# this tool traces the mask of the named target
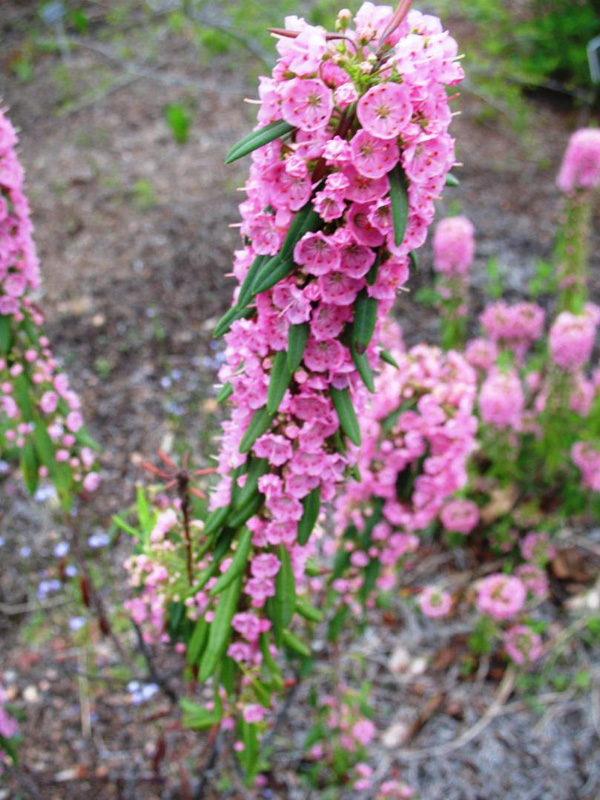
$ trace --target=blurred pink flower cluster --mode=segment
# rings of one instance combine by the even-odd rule
[[[340,547],[349,551],[350,573],[335,580],[333,586],[350,600],[364,585],[367,564],[378,561],[381,566],[376,585],[381,589],[390,589],[395,583],[399,562],[419,547],[419,538],[416,534],[433,522],[441,511],[448,516],[453,510],[443,509],[446,499],[465,486],[467,479],[466,464],[475,444],[477,423],[473,413],[476,391],[476,374],[458,353],[443,354],[437,347],[418,345],[405,353],[396,346],[393,351],[398,367],[386,367],[379,378],[372,408],[363,420],[363,444],[358,463],[361,481],[350,484],[336,504],[336,530]],[[368,543],[358,545],[343,535],[353,525],[363,539],[368,532]],[[461,517],[455,501],[455,517],[459,526],[465,528],[465,519]],[[388,341],[394,336],[389,327]]]
[[[70,387],[68,379],[52,354],[49,341],[42,333],[43,317],[33,302],[31,293],[39,287],[40,281],[38,261],[32,236],[33,231],[28,202],[24,192],[24,175],[15,151],[17,136],[5,112],[0,109],[0,408],[2,415],[0,426],[0,457],[9,457],[14,449],[25,454],[24,459],[34,474],[28,475],[28,485],[34,486],[38,476],[54,478],[63,466],[68,467],[77,491],[94,491],[99,481],[94,452],[81,441],[83,422],[79,397]],[[64,477],[54,481],[64,486]]]

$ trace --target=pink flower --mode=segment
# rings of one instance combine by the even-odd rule
[[[434,587],[425,587],[417,599],[422,612],[427,616],[431,618],[438,618],[446,616],[450,611],[452,607],[452,598],[450,594],[437,589]]]
[[[474,239],[474,229],[472,224],[466,217],[458,216],[443,219],[438,225],[436,229],[433,242],[434,254],[434,269],[448,277],[466,275],[473,262],[475,246]]]
[[[355,723],[352,728],[352,736],[363,746],[367,746],[373,739],[376,733],[376,728],[372,721],[366,719],[362,719]]]
[[[319,79],[302,79],[296,78],[285,83],[281,91],[282,99],[281,111],[284,119],[293,126],[308,132],[315,131],[325,127],[329,121],[333,110],[333,98],[331,90]]]
[[[440,514],[440,519],[445,530],[459,533],[466,535],[472,532],[479,522],[479,513],[477,505],[471,501],[467,500],[456,499],[449,502],[444,506]]]
[[[254,557],[251,563],[251,570],[252,574],[255,578],[262,579],[275,577],[279,571],[281,563],[277,557],[273,554],[268,553],[264,553]]]
[[[315,276],[325,275],[339,267],[340,263],[340,250],[330,239],[321,232],[307,233],[297,244],[294,251],[294,258],[297,263],[305,266],[307,271]]]
[[[357,114],[360,122],[364,129],[374,136],[383,139],[392,139],[400,135],[411,120],[413,110],[410,100],[410,93],[406,86],[395,83],[384,83],[372,87],[360,100],[357,107]]]
[[[399,158],[399,151],[397,143],[393,140],[383,140],[375,137],[365,130],[361,130],[356,133],[351,142],[352,162],[359,173],[369,178],[377,179],[383,177],[395,166]]]
[[[558,316],[549,332],[549,347],[552,360],[565,371],[574,372],[584,366],[589,360],[592,352],[596,330],[596,324],[593,316],[587,313],[576,315],[566,311]]]
[[[597,188],[600,183],[600,129],[580,129],[571,136],[557,180],[558,185],[561,191],[570,194],[579,189],[586,190]]]
[[[261,706],[257,704],[250,704],[245,706],[243,712],[243,716],[244,720],[248,723],[257,723],[262,721],[266,713],[266,709]]]
[[[517,372],[513,369],[503,372],[493,369],[482,385],[479,398],[479,404],[482,420],[486,423],[500,429],[511,427],[517,430],[521,428],[523,411],[525,403],[521,383]]]
[[[497,620],[504,620],[512,618],[522,610],[526,600],[526,590],[520,578],[499,573],[495,573],[486,577],[481,581],[478,592],[477,605],[480,612],[488,614]]]
[[[540,635],[534,632],[525,625],[517,625],[510,628],[504,635],[504,645],[508,655],[515,663],[520,665],[532,663],[540,658],[543,653],[543,647]]]

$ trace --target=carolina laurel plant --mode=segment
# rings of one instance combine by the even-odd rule
[[[209,519],[193,521],[193,581],[172,556],[186,536],[174,509],[149,518],[144,549],[129,562],[134,582],[144,588],[134,605],[139,617],[150,616],[159,636],[168,627],[171,637],[186,643],[189,666],[202,684],[212,679],[213,695],[208,706],[188,708],[188,721],[196,726],[237,725],[240,759],[250,781],[257,772],[258,737],[283,682],[279,655],[283,650],[307,659],[311,649],[297,633],[297,620],[317,621],[322,614],[309,601],[315,577],[313,530],[323,504],[331,502],[337,489],[354,473],[361,441],[359,421],[381,361],[391,359],[380,344],[381,326],[408,275],[414,250],[422,245],[455,154],[448,128],[451,118],[447,88],[462,80],[456,45],[436,18],[408,10],[410,2],[402,2],[396,12],[365,2],[353,20],[346,10],[339,14],[333,34],[290,16],[284,29],[275,31],[279,59],[270,77],[261,78],[257,129],[232,149],[227,163],[253,153],[245,200],[240,206],[242,243],[233,265],[238,284],[233,305],[214,330],[226,343],[220,400],[228,402],[232,412],[224,427],[218,459],[219,482],[211,497]]]
[[[41,478],[50,480],[56,488],[64,508],[68,510],[77,495],[90,493],[96,488],[99,480],[94,452],[96,446],[84,429],[80,401],[52,354],[49,341],[42,331],[43,317],[33,299],[33,294],[40,284],[39,266],[32,235],[33,231],[27,199],[24,192],[23,171],[15,151],[17,136],[4,111],[0,110],[0,460],[19,461],[26,486],[30,492],[34,492]]]

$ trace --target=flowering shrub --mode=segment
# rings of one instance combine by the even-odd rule
[[[374,589],[390,589],[395,586],[399,567],[418,550],[421,533],[427,529],[443,510],[464,529],[464,509],[451,505],[444,508],[444,502],[467,484],[466,462],[474,448],[477,423],[473,412],[476,390],[476,373],[458,353],[443,354],[440,349],[420,344],[405,353],[396,345],[394,352],[397,367],[385,367],[377,382],[377,391],[363,425],[363,444],[358,464],[360,481],[352,483],[338,499],[336,509],[336,532],[339,539],[339,551],[334,561],[333,586],[351,605],[355,594],[364,603],[373,604],[372,593]],[[430,596],[429,601],[434,606],[438,599]]]
[[[96,488],[99,480],[93,443],[84,429],[80,401],[52,354],[49,341],[41,329],[43,318],[32,297],[40,282],[39,267],[32,236],[33,228],[29,214],[29,205],[23,189],[23,172],[15,151],[17,136],[5,113],[0,108],[0,410],[0,460],[19,460],[27,488],[33,493],[40,478],[47,478],[53,482],[66,508],[70,505],[74,496],[91,492]]]
[[[356,410],[362,415],[382,358],[389,357],[380,347],[381,325],[408,275],[412,252],[422,244],[455,155],[448,131],[451,115],[445,88],[461,81],[456,45],[434,17],[407,10],[409,3],[401,3],[397,12],[365,2],[353,20],[347,11],[339,14],[334,35],[294,17],[276,32],[279,58],[271,76],[261,79],[257,130],[231,150],[229,162],[251,152],[253,161],[240,208],[242,247],[236,254],[233,272],[239,283],[233,305],[214,331],[226,339],[226,362],[219,375],[232,412],[224,426],[218,461],[219,483],[211,495],[209,519],[181,522],[174,510],[164,512],[151,523],[145,552],[130,561],[133,579],[143,592],[131,607],[140,619],[148,617],[160,635],[170,619],[170,634],[186,643],[188,661],[202,683],[213,677],[216,695],[210,711],[196,717],[209,725],[239,715],[240,758],[250,780],[256,768],[256,736],[283,678],[274,657],[281,648],[305,657],[311,652],[290,628],[297,612],[311,621],[320,613],[306,602],[306,565],[316,546],[309,539],[323,503],[331,502],[337,489],[355,468],[362,436]],[[187,541],[188,571],[166,568],[170,550]]]
[[[16,761],[15,739],[16,741],[19,731],[18,724],[14,717],[9,712],[6,707],[6,693],[0,685],[0,775],[2,774],[3,768],[3,763],[9,755],[12,761]]]

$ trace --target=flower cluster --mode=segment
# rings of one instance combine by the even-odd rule
[[[544,331],[545,311],[535,303],[524,301],[513,304],[501,300],[487,306],[480,318],[481,324],[489,340],[499,347],[512,350],[520,361],[529,350],[531,346],[543,336]]]
[[[597,188],[600,184],[600,129],[580,129],[572,135],[563,160],[557,180],[558,188],[567,194],[571,194],[579,190],[588,190]]]
[[[23,172],[15,151],[17,136],[5,113],[0,109],[0,439],[0,458],[20,458],[26,482],[30,491],[35,488],[40,477],[50,477],[63,499],[73,493],[94,491],[98,482],[92,443],[84,430],[80,401],[52,354],[49,342],[40,329],[44,319],[32,300],[31,293],[39,287],[40,279],[38,262],[32,237],[33,228],[23,187]]]
[[[578,442],[573,445],[571,453],[572,459],[575,464],[581,471],[584,485],[594,491],[600,492],[600,446],[589,442]]]
[[[373,405],[363,423],[363,445],[358,463],[361,481],[351,484],[336,503],[336,531],[348,564],[347,575],[335,577],[333,586],[350,601],[352,593],[361,593],[371,563],[377,568],[376,587],[389,590],[395,583],[398,564],[418,548],[420,541],[416,534],[429,526],[442,511],[449,523],[465,530],[472,522],[472,509],[456,505],[443,508],[446,500],[465,485],[467,480],[466,465],[474,446],[477,424],[473,412],[476,390],[476,374],[459,354],[452,352],[445,355],[436,347],[418,345],[407,352],[393,349],[398,368],[390,366],[381,372]]]
[[[5,704],[7,699],[5,690],[0,685],[0,775],[2,772],[2,764],[6,757],[5,749],[9,748],[10,740],[15,738],[18,734],[19,730],[17,721],[14,718],[5,708]]]
[[[551,328],[549,335],[549,346],[551,358],[561,369],[571,373],[580,370],[589,362],[593,348],[597,326],[600,321],[600,309],[589,303],[583,314],[576,315],[567,311],[560,313]]]
[[[467,276],[474,259],[475,248],[474,233],[474,227],[470,220],[463,216],[445,218],[437,225],[433,241],[434,257],[434,269],[449,278]]]
[[[475,252],[474,229],[470,220],[462,216],[444,218],[437,226],[433,240],[434,260],[434,268],[438,276],[436,282],[436,290],[442,314],[441,342],[446,349],[457,348],[463,344],[466,332],[466,320],[469,298],[468,274],[473,262]]]

